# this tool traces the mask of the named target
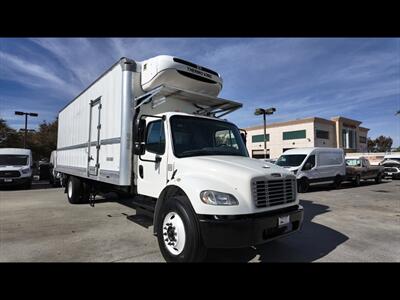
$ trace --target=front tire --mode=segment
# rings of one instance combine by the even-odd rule
[[[179,196],[166,199],[161,208],[157,222],[157,237],[160,250],[164,258],[168,262],[198,262],[203,261],[206,255],[207,251],[202,239],[199,225],[196,214],[190,204],[189,200],[185,197]]]
[[[341,186],[342,180],[341,176],[337,175],[339,176],[336,176],[333,183],[333,187],[334,189],[338,189]]]
[[[298,181],[298,192],[301,193],[306,193],[309,189],[309,182],[307,178],[303,178]]]
[[[353,182],[353,185],[357,187],[360,186],[361,182],[360,175],[356,175],[356,176]]]
[[[32,187],[32,180],[29,180],[24,186],[25,189],[31,189]]]
[[[378,184],[382,182],[382,173],[378,173],[377,177],[375,179],[375,183]]]

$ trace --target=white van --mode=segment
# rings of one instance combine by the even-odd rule
[[[306,192],[310,185],[330,182],[334,184],[334,187],[338,187],[346,175],[346,167],[343,149],[319,147],[320,148],[298,148],[285,151],[279,158],[276,163],[278,165],[287,168],[293,172],[297,176],[298,190],[300,192]]]
[[[32,181],[32,155],[31,150],[27,149],[13,148],[2,148],[0,151],[0,186],[23,186],[28,189],[31,187]]]
[[[380,166],[381,165],[386,162],[394,162],[394,163],[398,162],[400,165],[400,152],[394,152],[390,154],[387,154],[385,155],[383,160],[380,162]]]

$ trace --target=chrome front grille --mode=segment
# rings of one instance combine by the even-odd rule
[[[296,201],[296,186],[295,179],[281,179],[279,180],[257,180],[253,181],[252,186],[252,190],[255,206],[259,208],[279,205]]]
[[[20,177],[21,175],[19,171],[0,171],[0,177],[5,178],[7,178]]]

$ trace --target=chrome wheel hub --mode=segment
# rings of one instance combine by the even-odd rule
[[[163,223],[163,239],[166,247],[169,252],[174,255],[179,255],[183,251],[185,244],[186,237],[184,225],[182,220],[179,215],[175,212],[169,212],[165,217]]]

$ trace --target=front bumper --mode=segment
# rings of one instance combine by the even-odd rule
[[[303,207],[299,205],[295,205],[287,208],[264,213],[246,215],[230,216],[219,216],[219,219],[215,219],[214,216],[203,215],[199,215],[200,226],[203,239],[205,246],[209,248],[237,248],[258,245],[280,237],[288,235],[301,229],[303,221]],[[278,218],[284,216],[289,216],[290,222],[286,226],[278,227]]]
[[[32,179],[31,177],[19,177],[17,178],[0,178],[0,186],[16,186],[25,184],[33,180]],[[10,180],[12,181],[9,181]]]
[[[400,177],[400,172],[384,172],[384,177],[386,178],[399,179]]]

